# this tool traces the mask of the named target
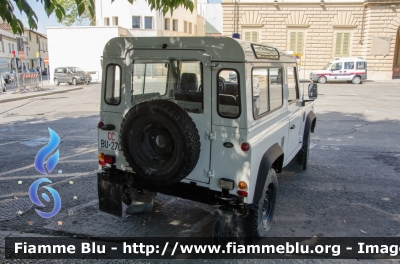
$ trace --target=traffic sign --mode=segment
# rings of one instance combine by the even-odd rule
[[[19,54],[21,60],[25,60],[24,51],[20,51]]]
[[[301,54],[297,53],[292,55],[296,58],[297,65],[300,66],[301,64]]]
[[[48,58],[44,58],[44,62],[45,64],[49,64],[49,59]]]

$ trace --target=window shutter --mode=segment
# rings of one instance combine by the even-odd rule
[[[304,33],[302,32],[297,32],[297,38],[296,49],[296,53],[303,55],[303,51],[304,37]]]
[[[350,37],[350,33],[343,33],[343,41],[342,56],[349,56]]]
[[[296,50],[296,32],[291,32],[290,35],[290,50],[294,52],[295,53],[296,53],[295,48]]]
[[[251,32],[245,32],[245,41],[251,41]]]
[[[252,34],[252,42],[258,42],[258,32],[251,32]]]
[[[336,36],[336,41],[335,52],[335,56],[341,56],[341,51],[342,41],[342,37],[343,33],[337,33]]]

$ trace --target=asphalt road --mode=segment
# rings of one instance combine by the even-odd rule
[[[79,235],[139,237],[161,236],[170,237],[211,236],[213,214],[211,206],[162,195],[157,196],[153,211],[147,214],[118,218],[99,212],[97,198],[97,124],[99,120],[99,84],[93,84],[81,90],[0,104],[0,231],[18,231],[51,235],[75,234]],[[275,237],[310,236],[359,237],[400,236],[400,197],[398,190],[400,183],[400,136],[399,87],[395,85],[371,84],[354,85],[350,84],[319,84],[319,95],[315,107],[317,118],[316,130],[313,136],[308,170],[300,173],[284,172],[278,176],[279,188],[273,227],[269,235]],[[43,219],[37,215],[28,196],[29,186],[42,175],[35,170],[34,163],[35,155],[48,141],[48,128],[53,129],[62,138],[59,146],[60,160],[54,170],[47,176],[53,183],[49,185],[58,191],[62,200],[62,210],[51,219]],[[328,260],[323,263],[353,262]],[[282,260],[278,263],[297,263],[287,260]],[[263,260],[253,260],[245,262],[258,263]]]

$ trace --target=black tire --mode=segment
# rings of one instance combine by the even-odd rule
[[[306,170],[308,166],[309,155],[310,151],[310,139],[311,131],[308,131],[308,136],[307,136],[305,141],[303,141],[303,145],[301,150],[300,150],[302,154],[301,165],[302,163],[303,170]]]
[[[318,78],[318,82],[321,84],[325,84],[327,82],[327,78],[324,76],[322,76]]]
[[[76,86],[77,85],[77,81],[76,78],[73,78],[72,81],[72,85]]]
[[[194,122],[188,114],[180,107],[171,101],[158,99],[141,102],[129,110],[122,121],[120,133],[120,141],[124,155],[129,165],[136,173],[139,177],[156,185],[161,186],[168,186],[179,182],[191,173],[198,161],[200,153],[200,140],[199,133]]]
[[[258,202],[254,204],[253,236],[256,237],[265,237],[270,229],[272,225],[273,217],[275,208],[277,191],[278,189],[278,183],[276,174],[275,170],[271,168],[269,171],[265,184],[263,191],[263,195],[264,194]]]
[[[58,79],[54,79],[54,84],[57,86],[59,86],[60,83],[59,83]]]

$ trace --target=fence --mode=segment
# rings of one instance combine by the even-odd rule
[[[98,83],[99,81],[100,75],[99,77],[99,72],[97,71],[88,71],[87,73],[91,75],[92,79],[91,83]]]
[[[13,85],[16,89],[16,92],[28,92],[32,90],[37,90],[41,89],[39,85],[40,83],[40,78],[39,73],[22,73],[18,75],[18,79],[16,75],[12,77],[11,81]]]

